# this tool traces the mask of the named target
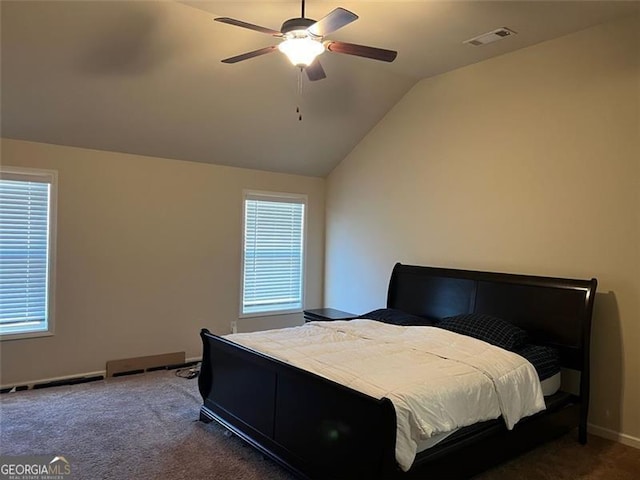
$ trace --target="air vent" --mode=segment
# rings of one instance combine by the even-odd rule
[[[507,37],[512,36],[518,34],[515,31],[505,27],[503,27],[487,33],[486,33],[464,41],[463,43],[468,44],[475,46],[483,45],[497,41]]]

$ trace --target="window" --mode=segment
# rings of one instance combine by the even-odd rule
[[[55,233],[55,224],[56,172],[49,171],[3,167],[0,170],[0,335],[5,339],[44,335],[52,334],[53,328],[52,307],[53,275],[53,261]]]
[[[244,206],[243,265],[242,298],[241,315],[246,316],[289,312],[302,310],[303,301],[304,251],[304,226],[306,197],[298,195],[272,194],[249,192],[245,192]]]

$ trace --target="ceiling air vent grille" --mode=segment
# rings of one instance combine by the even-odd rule
[[[482,34],[473,38],[466,40],[462,43],[478,46],[488,44],[507,37],[512,36],[518,34],[515,31],[505,27],[500,28],[487,33]]]

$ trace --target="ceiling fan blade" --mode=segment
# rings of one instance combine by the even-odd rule
[[[320,80],[326,78],[326,75],[324,69],[317,58],[313,63],[305,68],[306,73],[310,81],[315,81]]]
[[[332,52],[358,56],[388,62],[393,62],[397,56],[397,52],[395,51],[360,45],[336,41],[331,41],[326,43],[326,48]]]
[[[337,30],[358,19],[359,17],[355,14],[345,9],[339,7],[330,12],[330,13],[312,25],[306,30],[315,36],[324,36]]]
[[[282,33],[278,31],[269,28],[256,25],[242,21],[231,18],[225,17],[218,17],[213,20],[219,22],[241,27],[249,29],[263,33],[274,36],[282,36]]]
[[[259,56],[275,51],[277,48],[277,46],[269,46],[263,48],[232,57],[221,60],[222,63],[227,63],[231,64]]]

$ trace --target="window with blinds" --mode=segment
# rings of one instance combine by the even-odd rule
[[[278,313],[302,310],[303,302],[304,248],[304,225],[306,197],[246,193],[244,203],[243,275],[241,315],[248,316],[253,314]]]
[[[52,331],[52,319],[50,315],[51,297],[50,299],[51,282],[54,206],[56,176],[55,172],[11,168],[5,167],[0,170],[0,335],[6,338],[22,334],[47,334]]]

